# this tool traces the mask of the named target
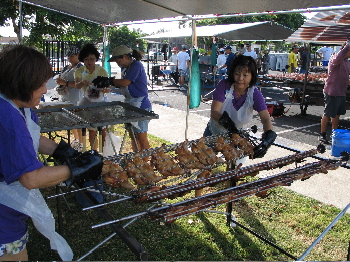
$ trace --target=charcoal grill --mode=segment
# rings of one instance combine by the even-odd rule
[[[186,169],[178,160],[175,152],[183,143],[169,145],[163,145],[161,149],[184,168],[184,175],[176,177],[170,176],[160,181],[146,185],[135,185],[136,189],[126,192],[111,188],[103,192],[110,199],[104,203],[85,208],[84,210],[111,208],[121,202],[132,201],[137,204],[145,202],[147,206],[144,212],[132,214],[116,219],[105,219],[105,222],[92,226],[92,228],[98,228],[106,226],[120,226],[122,222],[129,221],[127,225],[140,218],[146,218],[151,220],[162,221],[166,223],[173,223],[176,219],[199,212],[210,212],[223,214],[227,216],[228,225],[234,224],[240,226],[294,260],[298,259],[275,244],[237,222],[229,209],[225,212],[219,212],[214,209],[219,205],[229,204],[245,197],[254,195],[264,196],[268,190],[280,186],[288,186],[294,181],[307,179],[315,174],[338,168],[348,160],[348,156],[331,159],[321,159],[316,155],[325,148],[320,147],[304,152],[299,152],[279,158],[244,167],[236,166],[236,168],[225,172],[220,172],[206,177],[198,178],[203,170]],[[269,170],[270,174],[267,178],[261,178],[255,181],[232,187],[196,197],[192,197],[187,193],[227,181],[237,181],[248,176],[256,176],[261,170]],[[143,158],[150,157],[161,148],[152,148],[138,153],[130,153],[111,156],[104,159],[124,167],[126,161],[130,161],[138,154]],[[230,135],[224,134],[205,138],[205,145],[214,145],[220,136],[224,137],[225,141],[229,141]],[[205,166],[204,171],[214,169],[223,165],[216,163],[210,166]],[[199,140],[186,141],[187,148],[199,142]],[[240,159],[246,156],[243,147],[236,159]],[[226,160],[225,165],[234,166],[234,160]],[[186,198],[176,202],[179,196]],[[172,203],[167,202],[167,199],[172,199]]]

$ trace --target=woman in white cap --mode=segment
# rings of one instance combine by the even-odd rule
[[[136,50],[125,45],[121,45],[114,48],[112,52],[113,56],[107,61],[112,62],[116,62],[122,71],[122,79],[116,79],[113,77],[107,78],[109,77],[99,78],[92,82],[98,87],[111,85],[120,88],[125,98],[125,102],[129,104],[148,111],[152,111],[151,103],[148,97],[147,76],[144,67],[140,61],[142,57],[142,54]],[[135,135],[137,144],[132,140],[132,147],[134,151],[150,148],[147,135],[149,119],[143,121],[139,121],[131,127]]]

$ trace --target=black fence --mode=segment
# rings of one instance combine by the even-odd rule
[[[65,66],[69,63],[66,56],[67,51],[73,46],[77,47],[80,49],[86,43],[81,41],[75,42],[77,41],[44,41],[43,44],[43,52],[47,58],[48,58],[53,70],[54,74],[54,75],[59,74],[64,67]]]

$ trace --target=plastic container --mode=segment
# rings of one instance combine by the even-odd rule
[[[341,153],[342,152],[346,151],[346,152],[350,153],[350,130],[342,129],[334,129],[332,133],[332,140],[331,155],[337,157],[339,157]]]

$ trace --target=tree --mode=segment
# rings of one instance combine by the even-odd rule
[[[122,26],[120,27],[113,27],[109,29],[109,35],[110,47],[112,50],[115,46],[122,45],[127,45],[134,49],[138,49],[143,52],[145,45],[145,41],[139,38],[147,34],[142,34],[141,31],[137,30],[130,31],[128,27],[126,26]]]
[[[103,30],[102,26],[94,23],[83,20],[57,12],[56,12],[39,7],[23,3],[22,6],[22,10],[23,18],[22,27],[30,32],[29,36],[23,38],[25,44],[32,46],[41,47],[42,41],[48,38],[59,40],[75,41],[80,40],[80,41],[101,42],[103,37]],[[13,22],[14,31],[20,40],[19,15],[19,8],[17,0],[1,0],[0,5],[0,25],[5,25],[9,19]]]

